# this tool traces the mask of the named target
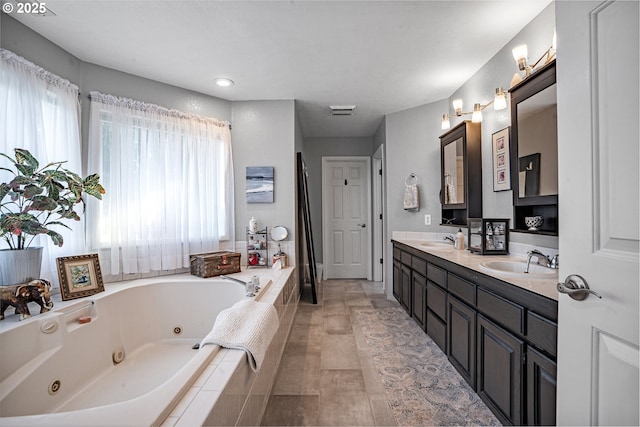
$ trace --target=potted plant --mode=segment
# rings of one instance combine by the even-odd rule
[[[39,278],[42,253],[42,248],[31,248],[35,236],[43,234],[48,235],[56,246],[63,246],[63,236],[50,227],[60,226],[72,229],[62,221],[67,220],[79,221],[80,217],[76,211],[76,205],[81,205],[84,213],[85,203],[83,192],[100,200],[105,192],[99,181],[99,175],[93,174],[84,178],[62,167],[65,161],[53,162],[41,167],[35,157],[26,149],[14,148],[14,158],[0,152],[1,157],[8,158],[14,169],[0,166],[0,170],[10,172],[12,180],[0,184],[0,235],[7,245],[8,249],[0,249],[0,285],[8,286]]]

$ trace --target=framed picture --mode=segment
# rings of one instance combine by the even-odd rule
[[[98,254],[85,255],[62,257],[57,258],[57,265],[61,294],[63,301],[89,296],[104,291],[104,286],[99,261]]]
[[[510,190],[511,188],[510,168],[509,145],[509,127],[508,127],[497,132],[492,135],[493,170],[494,190],[495,192],[499,191]]]
[[[274,167],[246,167],[246,197],[247,203],[274,203]]]

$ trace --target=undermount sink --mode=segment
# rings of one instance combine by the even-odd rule
[[[434,241],[425,241],[420,243],[420,245],[430,249],[454,249],[454,246],[451,244],[446,242]]]
[[[506,275],[524,278],[529,278],[552,279],[558,274],[558,270],[545,267],[536,263],[532,262],[529,267],[529,272],[525,274],[526,265],[526,261],[487,261],[480,264],[480,268],[489,271]]]

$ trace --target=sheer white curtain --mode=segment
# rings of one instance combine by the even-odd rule
[[[8,50],[0,49],[0,151],[13,157],[15,147],[28,149],[38,160],[41,166],[54,161],[67,161],[64,167],[81,175],[81,146],[79,120],[79,90],[77,86],[45,70]],[[56,247],[47,236],[40,236],[30,245],[44,247],[41,276],[57,283],[56,257],[86,253],[83,222],[66,221],[73,231],[57,226],[56,231],[63,235],[64,243],[62,247]],[[0,182],[5,182],[13,176],[8,172],[0,170]],[[5,248],[1,242],[0,249]]]
[[[106,192],[102,202],[90,203],[88,235],[90,247],[100,250],[102,266],[111,275],[176,269],[189,266],[189,254],[220,249],[221,241],[234,242],[233,166],[229,123],[201,117],[129,99],[91,92],[89,167],[99,172]]]

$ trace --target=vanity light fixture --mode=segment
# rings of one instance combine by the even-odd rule
[[[492,104],[493,104],[495,110],[501,110],[507,108],[506,100],[506,96],[502,88],[496,88],[496,94],[494,100],[493,100],[486,104],[475,103],[473,111],[469,112],[463,112],[463,101],[460,99],[454,99],[452,102],[455,113],[454,115],[443,114],[441,122],[441,128],[443,131],[451,128],[450,120],[451,117],[459,117],[471,114],[472,116],[471,120],[475,123],[482,122],[482,110]]]
[[[233,85],[235,85],[234,84],[233,80],[226,78],[216,78],[214,81],[217,86],[224,87],[229,87]]]

